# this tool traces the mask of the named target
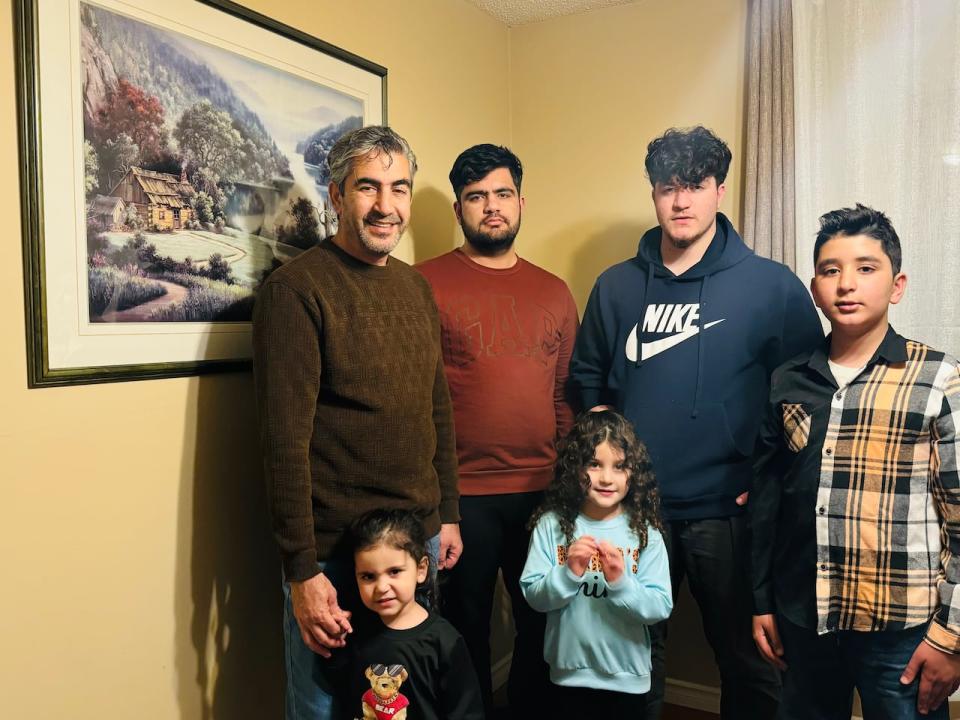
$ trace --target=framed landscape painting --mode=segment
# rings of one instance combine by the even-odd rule
[[[336,231],[336,218],[328,199],[327,151],[342,134],[361,125],[386,123],[386,69],[226,0],[89,0],[16,0],[20,152],[29,382],[30,387],[176,376],[249,367],[251,312],[257,288],[273,270]]]

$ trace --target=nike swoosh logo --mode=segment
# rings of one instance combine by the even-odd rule
[[[641,343],[641,359],[646,360],[671,348],[697,335],[702,328],[693,327],[671,336],[647,343]],[[628,360],[636,362],[637,326],[634,327],[627,339],[625,350]],[[723,319],[706,323],[702,329],[706,329],[725,321]]]

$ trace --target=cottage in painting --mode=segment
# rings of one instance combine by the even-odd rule
[[[110,195],[122,199],[128,206],[133,205],[142,221],[147,227],[170,230],[181,229],[192,218],[190,198],[195,191],[187,181],[185,173],[181,173],[180,177],[170,174],[145,170],[138,167],[131,167],[124,177],[111,191]]]
[[[98,223],[100,227],[106,230],[116,231],[121,230],[124,224],[125,203],[120,197],[97,195],[91,202],[88,208],[87,215],[88,219]]]

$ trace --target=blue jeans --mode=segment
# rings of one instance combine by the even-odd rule
[[[286,677],[286,720],[331,720],[341,715],[337,707],[334,689],[324,671],[324,660],[303,643],[299,626],[293,613],[289,583],[283,581],[284,605],[284,630]],[[337,590],[339,603],[345,610],[354,610],[359,602],[353,570],[352,558],[335,558],[317,565]],[[437,559],[439,554],[439,534],[428,540],[427,549],[430,560],[430,581],[435,583]]]
[[[880,632],[841,631],[818,636],[816,631],[799,627],[778,615],[778,625],[788,669],[783,675],[784,684],[778,720],[850,720],[854,687],[860,694],[864,720],[946,720],[949,716],[948,701],[944,701],[939,709],[923,717],[916,709],[919,678],[909,685],[903,685],[898,681],[917,646],[922,642],[927,629],[924,625],[900,631]]]

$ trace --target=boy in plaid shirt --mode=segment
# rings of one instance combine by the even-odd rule
[[[823,214],[814,250],[815,274],[810,286],[816,303],[833,327],[823,346],[793,358],[773,372],[768,412],[757,443],[754,485],[750,498],[755,643],[766,660],[785,672],[780,718],[810,720],[851,717],[853,687],[861,696],[864,718],[948,718],[947,696],[960,686],[960,492],[957,427],[960,423],[960,369],[956,359],[897,334],[888,324],[888,307],[902,299],[906,284],[898,236],[885,214],[859,205]]]

